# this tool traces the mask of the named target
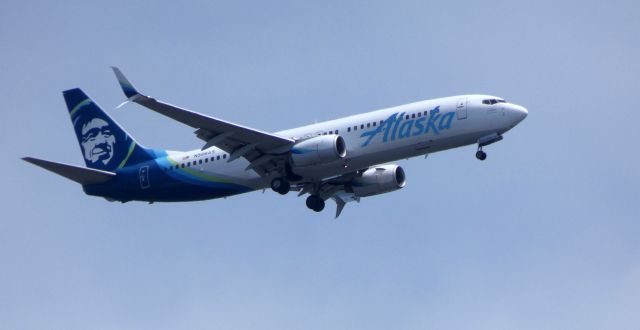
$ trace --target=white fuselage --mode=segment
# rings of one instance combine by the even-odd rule
[[[295,173],[305,177],[319,180],[380,164],[476,143],[483,137],[493,134],[504,134],[527,116],[527,110],[520,106],[502,101],[494,104],[482,104],[483,100],[500,98],[484,95],[462,95],[418,102],[309,125],[274,133],[280,136],[297,140],[302,140],[319,135],[338,134],[344,138],[347,148],[347,153],[345,158],[319,166],[306,167],[295,167]],[[168,157],[175,163],[193,162],[192,168],[198,171],[257,189],[267,188],[272,178],[260,176],[252,170],[245,170],[250,163],[242,158],[227,162],[229,155],[218,148],[212,147],[205,150],[195,150],[187,152],[169,152]],[[220,156],[220,160],[198,164],[198,159]]]

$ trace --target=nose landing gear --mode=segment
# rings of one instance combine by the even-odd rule
[[[478,149],[476,153],[476,157],[477,159],[482,161],[486,159],[487,155],[482,149],[485,146],[502,140],[503,136],[499,133],[494,133],[483,137],[478,140]]]
[[[482,147],[479,147],[477,152],[476,153],[476,158],[479,160],[484,161],[486,159],[487,155],[482,149]]]

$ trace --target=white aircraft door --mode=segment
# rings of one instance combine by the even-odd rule
[[[458,120],[466,119],[467,117],[467,99],[465,98],[463,99],[459,99],[457,102],[456,111]]]

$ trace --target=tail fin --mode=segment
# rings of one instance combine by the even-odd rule
[[[114,171],[125,166],[142,162],[153,159],[152,153],[140,145],[79,88],[64,91],[63,93],[82,153],[87,167],[107,171]]]

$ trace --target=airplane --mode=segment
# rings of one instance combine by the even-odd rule
[[[79,88],[65,90],[63,94],[85,162],[84,167],[29,157],[21,159],[81,184],[86,195],[103,197],[109,201],[181,202],[214,199],[268,188],[283,195],[295,190],[299,196],[307,195],[306,206],[316,212],[322,211],[329,198],[337,203],[335,218],[339,217],[346,204],[367,197],[396,191],[406,186],[406,175],[402,167],[391,162],[473,144],[477,145],[476,159],[485,160],[487,155],[483,148],[503,139],[503,135],[527,117],[528,109],[498,97],[487,95],[461,95],[417,102],[271,133],[233,123],[166,103],[140,93],[117,67],[111,67],[127,100],[116,108],[132,102],[192,127],[197,138],[203,141],[202,147],[191,151],[176,151],[148,148],[140,144]]]

